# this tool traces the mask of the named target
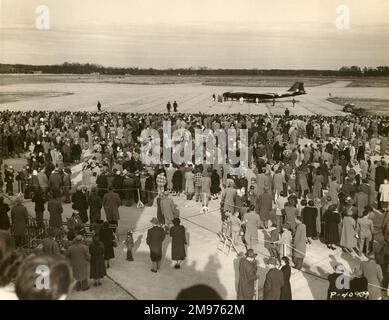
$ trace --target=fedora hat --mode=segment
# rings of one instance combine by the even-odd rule
[[[153,224],[159,224],[159,220],[155,217],[154,217],[149,221]]]
[[[246,253],[246,257],[253,258],[255,258],[257,255],[254,251],[253,249],[248,249]]]

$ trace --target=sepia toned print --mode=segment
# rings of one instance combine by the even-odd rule
[[[164,300],[167,304],[149,303],[142,314],[166,315],[245,314],[246,300],[388,300],[389,296],[389,37],[389,2],[380,0],[363,1],[311,0],[288,1],[154,0],[83,0],[1,0],[0,13],[0,300]],[[243,303],[191,304],[184,309],[168,304],[168,300],[236,300]]]

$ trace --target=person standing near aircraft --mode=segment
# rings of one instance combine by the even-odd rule
[[[295,107],[295,104],[296,102],[294,98],[292,100],[292,106]]]
[[[168,114],[169,113],[170,113],[171,108],[171,104],[169,100],[166,106]]]
[[[174,101],[173,106],[173,111],[176,112],[177,112],[178,105],[176,101]]]

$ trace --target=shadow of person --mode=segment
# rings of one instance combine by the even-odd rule
[[[244,253],[243,252],[239,252],[236,257],[233,261],[234,272],[235,280],[235,289],[236,293],[238,291],[239,275],[239,268],[240,260],[245,257]]]
[[[227,292],[220,280],[218,272],[221,268],[221,266],[220,262],[217,257],[218,256],[210,255],[207,263],[204,268],[204,273],[207,277],[208,276],[209,280],[208,284],[212,286],[219,294],[224,300],[227,296]]]
[[[140,246],[143,238],[143,234],[142,234],[140,235],[139,235],[137,239],[134,243],[133,252],[136,253]]]

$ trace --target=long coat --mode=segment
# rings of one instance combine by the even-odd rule
[[[104,256],[105,260],[108,260],[114,258],[114,241],[115,239],[112,228],[101,228],[99,233],[100,239],[100,240],[104,245]]]
[[[382,285],[383,276],[381,267],[374,261],[372,260],[368,260],[370,261],[365,261],[361,262],[361,268],[363,276],[367,279],[369,284],[368,286],[369,296],[369,300],[376,300],[382,296],[381,289],[377,287],[377,286],[381,287]]]
[[[284,276],[282,271],[276,268],[271,268],[266,275],[266,277],[263,288],[263,300],[280,300],[281,296],[281,289],[284,285]]]
[[[218,173],[214,171],[211,175],[211,192],[212,194],[216,194],[220,192],[221,191],[220,184],[220,177]]]
[[[250,212],[245,215],[244,219],[247,221],[246,224],[245,239],[248,244],[250,244],[252,239],[253,240],[258,240],[258,229],[260,226],[260,219],[258,215],[254,212]]]
[[[53,199],[49,201],[47,205],[49,213],[49,226],[52,228],[62,228],[63,224],[62,217],[63,209],[61,204],[58,200],[54,199]]]
[[[10,227],[10,223],[8,215],[8,211],[10,211],[8,204],[0,203],[0,230],[8,230]]]
[[[56,240],[49,238],[47,238],[43,240],[42,245],[42,251],[44,254],[51,255],[59,255],[60,253],[59,245],[58,244]]]
[[[265,193],[259,195],[257,199],[256,208],[258,214],[259,214],[261,221],[268,221],[270,218],[270,211],[272,210],[272,206],[273,200],[272,196],[269,192],[265,192]]]
[[[235,189],[232,187],[227,187],[223,192],[222,197],[222,201],[224,204],[224,211],[229,211],[233,213],[235,210],[235,205],[236,189]]]
[[[12,230],[14,235],[19,236],[25,236],[26,232],[27,232],[28,216],[28,212],[26,208],[22,204],[18,204],[11,208],[11,210]]]
[[[173,190],[177,192],[181,192],[183,188],[182,187],[183,178],[182,171],[180,170],[176,170],[173,175],[172,180],[173,186]]]
[[[255,287],[255,281],[257,278],[257,268],[256,263],[249,261],[245,258],[242,258],[239,262],[239,278],[238,283],[237,300],[253,300]]]
[[[101,219],[101,215],[102,201],[101,197],[96,193],[92,193],[88,200],[89,202],[90,224],[91,223],[95,223],[93,222],[97,219]]]
[[[185,247],[186,243],[187,244],[186,240],[185,227],[180,225],[178,226],[173,226],[170,230],[170,235],[172,238],[172,247],[171,245],[172,253],[172,260],[175,261],[184,260],[186,256]]]
[[[81,220],[85,223],[88,221],[87,208],[88,210],[88,204],[86,196],[86,194],[79,190],[74,193],[72,197],[72,201],[74,205],[74,208],[79,211]]]
[[[291,267],[288,265],[284,265],[281,269],[281,270],[283,274],[284,284],[281,289],[281,300],[292,300],[292,295],[290,282],[291,272]]]
[[[161,205],[161,210],[165,220],[165,224],[167,225],[171,224],[173,219],[177,216],[176,209],[176,208],[172,199],[166,196],[163,198],[162,198],[160,203]]]
[[[90,254],[87,246],[81,242],[74,242],[68,249],[65,253],[65,256],[69,258],[72,267],[73,273],[74,278],[78,281],[83,281],[88,279],[88,268],[89,266]]]
[[[329,184],[328,194],[327,195],[331,197],[331,202],[334,204],[338,204],[339,202],[338,192],[339,190],[339,185],[337,181],[331,181]]]
[[[93,279],[98,279],[103,278],[106,274],[106,269],[104,261],[104,245],[102,242],[98,241],[99,242],[93,242],[89,247],[89,252],[91,256],[90,265],[90,278]]]
[[[351,249],[357,246],[357,242],[356,233],[355,228],[356,230],[356,221],[350,216],[344,216],[343,221],[341,237],[340,245],[347,248]]]
[[[193,194],[194,192],[194,175],[192,171],[189,171],[185,173],[185,192],[188,194]]]
[[[325,240],[327,244],[338,244],[339,242],[339,228],[338,226],[340,222],[340,216],[338,212],[333,212],[328,210],[324,213],[323,218],[324,223],[325,221]]]
[[[165,238],[165,234],[164,229],[158,226],[154,226],[148,230],[147,235],[146,242],[149,247],[150,251],[150,257],[152,261],[157,262],[161,260],[162,258],[162,245],[163,241]]]
[[[304,258],[306,253],[306,239],[307,241],[306,234],[306,228],[305,224],[301,223],[299,223],[298,225],[297,223],[296,231],[293,242],[293,257],[298,258]]]
[[[107,221],[117,221],[120,219],[119,212],[119,207],[121,203],[121,202],[120,198],[118,194],[112,191],[111,191],[107,193],[106,193],[103,198],[103,205],[106,215]]]
[[[363,216],[363,213],[365,209],[365,207],[369,205],[369,198],[367,193],[361,192],[359,192],[355,194],[355,204],[357,208],[358,216],[361,217]]]
[[[303,221],[306,227],[306,236],[309,237],[316,237],[317,235],[316,221],[318,213],[318,212],[317,208],[313,207],[305,207],[302,211],[302,215]]]

